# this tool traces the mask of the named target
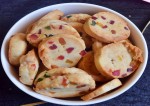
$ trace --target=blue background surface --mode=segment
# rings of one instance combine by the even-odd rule
[[[150,19],[150,3],[143,2],[142,0],[71,0],[73,1],[65,0],[0,0],[0,44],[2,44],[3,39],[8,31],[14,23],[27,14],[37,9],[47,6],[60,3],[78,2],[89,3],[104,6],[114,10],[122,14],[128,18],[134,23],[135,23],[140,30],[142,30],[146,24]],[[105,102],[93,105],[96,106],[150,106],[150,69],[149,64],[150,66],[150,61],[148,61],[148,63],[144,73],[137,83],[131,88],[123,94],[117,97],[106,102]],[[17,88],[8,78],[5,74],[3,70],[1,63],[0,65],[0,106],[17,106],[23,104],[24,104],[41,101],[39,100],[34,98],[26,94]],[[145,31],[144,36],[148,44],[148,48],[150,48],[150,27]],[[53,106],[56,104],[52,104],[49,103],[45,104],[40,106]]]

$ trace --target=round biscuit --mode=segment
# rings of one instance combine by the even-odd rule
[[[85,22],[84,27],[85,32],[96,39],[102,42],[109,43],[119,41],[126,39],[130,36],[130,30],[128,26],[127,25],[127,24],[123,19],[116,15],[112,13],[108,12],[101,12],[97,13],[90,18]]]
[[[142,52],[138,47],[134,46],[126,41],[120,41],[122,42],[118,42],[110,44],[109,44],[103,47],[98,49],[96,53],[94,54],[94,58],[95,64],[97,68],[101,73],[103,75],[112,79],[113,78],[123,78],[128,76],[132,73],[138,68],[140,64],[143,60]]]
[[[84,41],[80,38],[66,34],[61,34],[59,35],[58,35],[51,37],[45,39],[39,44],[38,49],[39,56],[45,66],[49,69],[59,67],[72,67],[76,65],[81,58],[86,52],[85,51],[85,45]]]

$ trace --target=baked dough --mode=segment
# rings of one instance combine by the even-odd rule
[[[34,83],[35,85],[35,86],[34,90],[38,93],[48,96],[52,97],[63,98],[70,97],[74,97],[78,96],[83,95],[91,90],[95,88],[95,82],[92,78],[92,77],[82,70],[77,68],[57,68],[53,69],[50,70],[46,71],[45,71],[39,74]]]
[[[45,39],[39,44],[38,49],[39,56],[45,66],[49,69],[59,67],[72,67],[76,65],[79,61],[84,54],[85,56],[85,45],[84,41],[80,38],[78,38],[72,35],[64,34],[59,34],[61,35],[56,35],[52,37],[50,37]]]
[[[123,40],[128,38],[130,34],[130,30],[128,26],[127,25],[127,24],[123,19],[116,15],[112,13],[108,12],[101,12],[97,13],[90,18],[85,22],[84,27],[85,32],[89,35],[102,42],[109,43]]]
[[[26,53],[27,49],[26,35],[23,33],[18,33],[14,35],[13,35],[10,40],[9,45],[8,56],[9,62],[13,65],[18,66],[19,65],[19,61],[20,57]]]
[[[100,72],[103,75],[112,79],[113,78],[123,78],[128,76],[136,70],[139,66],[142,61],[143,63],[143,58],[141,49],[137,48],[139,47],[134,46],[126,41],[120,41],[115,43],[109,44],[98,49],[96,53],[94,55],[95,64],[97,68]]]
[[[38,71],[39,66],[39,62],[34,50],[29,51],[26,55],[23,55],[20,59],[19,75],[20,76],[19,80],[24,84],[28,85],[32,85],[36,75]]]

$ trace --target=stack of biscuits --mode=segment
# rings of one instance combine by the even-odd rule
[[[62,98],[75,97],[79,96],[83,100],[89,100],[99,96],[119,87],[123,84],[120,79],[127,77],[138,69],[139,65],[143,62],[142,50],[132,44],[130,40],[128,39],[130,35],[130,30],[126,22],[120,17],[112,13],[108,12],[99,12],[91,16],[91,15],[82,13],[76,14],[71,14],[64,16],[63,12],[59,10],[55,10],[50,12],[41,18],[37,21],[29,25],[25,33],[18,33],[12,36],[9,43],[8,57],[9,61],[13,66],[17,66],[19,71],[19,78],[20,82],[24,84],[32,87],[35,92],[51,97]],[[97,82],[101,84],[102,85],[97,85]]]

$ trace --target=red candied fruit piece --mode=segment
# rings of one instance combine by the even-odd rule
[[[82,56],[84,56],[86,53],[85,49],[84,51],[83,49],[79,54]]]
[[[63,26],[61,25],[60,24],[59,29],[62,29]]]
[[[35,64],[31,64],[32,69],[35,70],[36,69],[36,65]]]
[[[111,24],[114,24],[115,21],[111,20],[110,21],[109,23]]]
[[[71,53],[74,49],[73,47],[70,47],[66,49],[67,53]]]
[[[100,17],[104,20],[107,19],[103,16]]]
[[[103,29],[107,28],[107,25],[105,25],[101,28],[105,28]]]
[[[57,57],[57,59],[62,60],[65,58],[63,57],[65,56],[61,55]]]
[[[117,76],[121,75],[120,74],[120,70],[116,70],[112,72],[112,75]]]
[[[94,16],[93,17],[92,15],[92,19],[95,20],[98,18]]]
[[[42,30],[41,32],[41,29],[39,29],[38,34],[41,34]]]
[[[67,83],[67,79],[65,78],[63,78],[62,83],[63,86],[67,86],[68,84]]]
[[[53,50],[57,48],[58,47],[54,44],[48,48],[52,49],[50,50]]]
[[[32,34],[31,36],[30,34],[30,39],[36,40],[37,38],[38,40],[38,36],[36,34]]]
[[[65,45],[66,43],[67,42],[63,39],[65,38],[59,38],[59,42],[61,45]]]
[[[116,31],[115,30],[111,30],[111,31],[112,34],[116,34]]]

